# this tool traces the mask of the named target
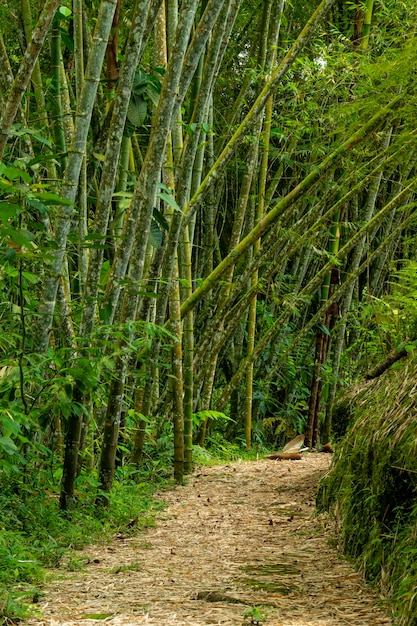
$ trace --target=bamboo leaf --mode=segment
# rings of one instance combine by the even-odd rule
[[[209,419],[213,420],[222,419],[229,421],[236,422],[232,418],[221,412],[213,410],[203,410],[193,414],[193,420],[197,425],[204,420]]]
[[[182,212],[179,206],[173,197],[173,196],[167,193],[163,192],[158,192],[157,196],[169,205],[176,211],[182,213]]]
[[[1,168],[1,174],[9,180],[12,181],[21,178],[24,182],[29,183],[33,182],[30,175],[25,172],[17,167],[9,166],[5,166]]]
[[[162,233],[156,221],[152,219],[151,226],[149,236],[149,242],[152,247],[157,248],[161,247],[162,243]]]
[[[156,208],[154,208],[153,211],[153,216],[156,221],[165,231],[169,231],[169,225],[167,221],[161,212]]]

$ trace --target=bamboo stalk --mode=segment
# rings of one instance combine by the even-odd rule
[[[51,24],[56,11],[60,3],[60,0],[47,0],[38,19],[36,26],[33,31],[31,39],[28,45],[11,88],[7,101],[4,107],[0,122],[0,161],[3,157],[9,134],[11,128],[18,110],[23,95],[29,83],[34,68],[44,43],[46,36]]]
[[[256,360],[261,354],[268,342],[272,340],[284,322],[291,316],[294,306],[301,305],[305,298],[317,288],[324,276],[328,273],[335,262],[344,259],[355,246],[360,238],[374,227],[376,223],[380,223],[395,207],[398,211],[404,196],[417,185],[417,179],[414,179],[407,187],[390,201],[365,225],[339,251],[335,258],[325,264],[321,269],[295,297],[291,302],[283,303],[283,312],[258,342],[251,358]],[[328,300],[306,324],[280,358],[279,364],[287,357],[289,352],[312,327],[316,324],[327,307],[334,301],[339,298],[353,277],[349,277],[342,286],[335,290]],[[216,409],[221,411],[230,394],[244,375],[250,359],[246,358],[242,362],[238,371],[225,389],[221,397],[216,404]],[[374,251],[368,258],[366,262],[361,265],[354,277],[364,270],[371,259],[377,255]],[[387,237],[386,242],[390,241],[394,235],[398,235],[400,227],[394,233]],[[415,203],[404,205],[413,209]],[[412,218],[408,216],[404,222],[408,222]]]
[[[182,305],[182,315],[195,306],[198,301],[217,284],[220,279],[238,259],[256,240],[265,235],[284,212],[289,209],[297,198],[319,180],[321,176],[327,172],[342,155],[360,142],[377,124],[381,123],[392,113],[394,108],[403,98],[405,94],[400,94],[391,100],[389,104],[380,111],[358,130],[340,145],[283,198],[277,202],[274,206],[255,226],[253,230],[237,244],[234,248],[202,283]]]

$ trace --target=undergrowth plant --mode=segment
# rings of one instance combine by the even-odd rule
[[[77,497],[84,505],[68,513],[60,512],[57,507],[57,499],[59,495],[59,473],[54,475],[46,469],[38,473],[36,480],[29,474],[21,472],[3,480],[0,486],[0,508],[2,512],[0,527],[0,617],[7,623],[24,618],[37,610],[37,606],[48,569],[62,567],[72,570],[82,568],[85,562],[84,557],[79,556],[79,551],[89,543],[100,543],[109,541],[119,532],[130,534],[139,532],[144,528],[154,524],[154,516],[161,504],[154,501],[152,495],[155,488],[161,485],[162,479],[143,470],[135,481],[126,478],[122,471],[118,471],[114,488],[114,497],[108,510],[97,509],[94,504],[96,486],[94,480],[78,482]]]

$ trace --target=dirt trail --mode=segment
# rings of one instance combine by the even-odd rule
[[[160,495],[170,505],[159,517],[157,525],[134,537],[116,539],[112,545],[88,548],[83,554],[89,561],[84,570],[76,573],[57,573],[40,604],[44,618],[28,620],[33,626],[86,624],[181,626],[223,625],[228,626],[255,623],[258,618],[263,626],[322,626],[339,625],[366,626],[391,623],[390,618],[379,609],[377,600],[364,585],[360,577],[336,551],[333,526],[326,516],[314,517],[314,497],[319,478],[328,469],[329,455],[306,454],[301,461],[270,461],[244,462],[200,469],[190,478],[187,485]]]

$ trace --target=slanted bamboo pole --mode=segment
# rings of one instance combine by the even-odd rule
[[[0,160],[2,160],[11,128],[20,105],[22,97],[28,85],[49,29],[56,11],[60,3],[60,0],[47,0],[41,12],[31,38],[19,67],[6,102],[3,111],[0,121]]]
[[[342,155],[356,145],[373,130],[376,125],[380,124],[394,112],[396,106],[403,100],[405,92],[393,98],[389,104],[381,110],[340,145],[283,198],[278,201],[273,207],[255,226],[253,230],[237,244],[234,248],[217,266],[194,291],[192,295],[182,305],[182,316],[195,305],[207,292],[213,288],[228,270],[246,251],[258,239],[266,234],[280,217],[286,212],[299,197],[316,183],[337,161]]]

